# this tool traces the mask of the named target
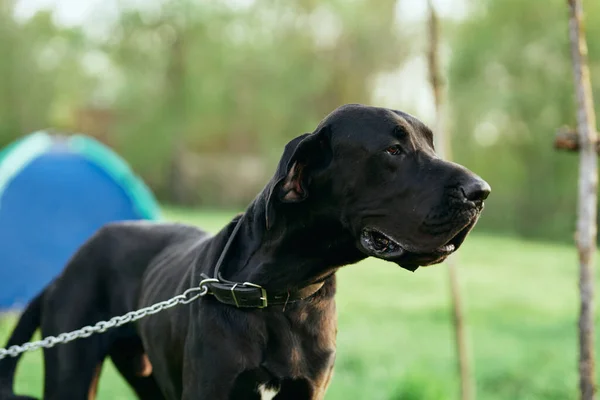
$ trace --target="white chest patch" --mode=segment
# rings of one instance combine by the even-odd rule
[[[275,387],[268,387],[264,384],[262,384],[258,386],[257,391],[260,395],[261,396],[261,400],[271,400],[278,394],[279,390],[279,388]]]

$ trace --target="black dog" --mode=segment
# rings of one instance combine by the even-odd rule
[[[312,399],[323,399],[332,375],[336,347],[335,270],[371,256],[391,261],[408,270],[440,262],[459,247],[476,222],[491,188],[485,181],[461,166],[439,159],[434,152],[432,132],[415,118],[400,111],[347,104],[326,117],[313,133],[294,138],[286,147],[274,176],[245,212],[213,237],[195,228],[177,224],[117,223],[104,227],[75,254],[62,274],[28,305],[7,345],[20,344],[28,340],[39,325],[43,336],[56,335],[171,298],[204,281],[211,295],[86,339],[45,349],[45,399],[93,399],[101,364],[108,355],[141,399],[266,399]],[[0,360],[0,399],[16,399],[11,390],[17,359]]]

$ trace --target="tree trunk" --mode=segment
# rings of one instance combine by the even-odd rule
[[[448,272],[453,319],[458,365],[457,365],[460,378],[461,400],[471,400],[475,399],[475,393],[467,342],[464,313],[458,275],[458,267],[455,259],[452,255],[446,262]],[[435,128],[436,150],[441,157],[447,160],[452,159],[450,144],[450,138],[445,129],[443,104],[444,85],[439,66],[439,22],[431,0],[429,0],[429,44],[428,61],[430,76],[430,81],[433,93],[436,116]]]
[[[580,152],[578,202],[577,241],[580,269],[579,284],[580,296],[579,337],[579,373],[580,399],[585,400],[595,399],[594,333],[594,271],[597,230],[596,224],[597,210],[597,183],[598,179],[596,146],[597,140],[595,119],[589,69],[587,63],[587,47],[583,23],[583,9],[582,0],[568,0],[569,14],[569,31],[576,97],[578,106],[577,119]]]
[[[166,98],[168,102],[165,107],[169,112],[168,120],[171,121],[167,134],[172,138],[167,187],[169,192],[169,200],[175,204],[186,204],[187,192],[182,169],[184,147],[182,130],[185,129],[187,106],[186,102],[185,83],[185,55],[184,28],[177,29],[176,37],[171,49],[170,62],[167,72],[166,81],[168,85],[166,89],[167,94]]]

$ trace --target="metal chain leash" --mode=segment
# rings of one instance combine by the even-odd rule
[[[63,333],[57,336],[49,336],[41,340],[26,343],[22,345],[14,345],[7,348],[0,348],[0,360],[9,357],[15,357],[23,353],[43,348],[51,348],[58,344],[67,343],[80,338],[86,338],[97,333],[102,333],[114,327],[119,327],[123,325],[157,313],[180,304],[187,304],[207,294],[209,288],[204,284],[210,281],[216,281],[216,279],[205,279],[196,287],[188,289],[182,294],[165,301],[160,302],[148,307],[129,312],[121,316],[116,316],[107,321],[100,321],[93,325],[89,325],[74,331],[67,333]]]

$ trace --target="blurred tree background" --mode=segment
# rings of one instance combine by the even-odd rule
[[[426,66],[418,64],[425,50],[424,21],[403,20],[402,3],[410,8],[417,0],[237,0],[221,1],[159,0],[151,2],[120,1],[112,18],[100,13],[79,26],[59,23],[52,10],[41,9],[26,17],[19,16],[20,1],[0,0],[0,147],[37,129],[53,128],[63,132],[83,132],[99,139],[119,152],[165,203],[214,207],[241,207],[248,203],[268,179],[284,144],[296,135],[313,130],[319,120],[340,104],[358,102],[404,109],[431,123],[434,117],[418,106],[429,91],[426,81],[418,87],[410,70],[426,75]],[[567,123],[574,127],[575,117],[571,71],[567,38],[567,11],[563,0],[538,2],[515,0],[464,1],[467,12],[457,18],[448,18],[444,21],[445,61],[449,83],[449,117],[455,160],[477,171],[491,183],[494,191],[478,229],[510,234],[571,241],[573,235],[577,173],[577,157],[552,150],[554,130]],[[600,2],[590,0],[585,3],[592,77],[600,75],[600,29]],[[396,94],[397,102],[378,95],[382,91]],[[595,79],[596,98],[600,98],[600,79]]]
[[[451,45],[450,84],[449,104],[452,108],[451,129],[455,139],[453,147],[457,161],[466,163],[491,182],[494,192],[490,199],[481,228],[533,237],[572,240],[575,227],[577,172],[578,161],[576,155],[552,150],[552,140],[557,128],[567,124],[572,127],[577,126],[571,62],[569,54],[567,8],[564,0],[551,0],[541,2],[513,0],[486,0],[473,3],[472,12],[467,20],[455,27]],[[600,36],[600,1],[586,1],[585,5],[590,67],[595,99],[600,97],[600,40],[594,40]]]

